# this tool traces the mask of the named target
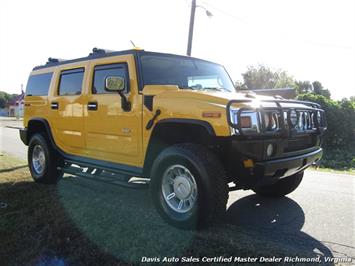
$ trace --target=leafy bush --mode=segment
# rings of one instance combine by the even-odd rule
[[[298,99],[319,103],[325,111],[328,127],[323,140],[324,156],[320,166],[338,169],[346,169],[355,168],[355,101],[353,98],[349,100],[347,98],[340,101],[335,101],[320,95],[310,93],[298,95]]]
[[[1,91],[0,92],[0,108],[5,108],[7,103],[19,95],[16,94],[9,94],[5,92]]]

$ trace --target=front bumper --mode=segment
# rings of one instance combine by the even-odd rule
[[[301,138],[300,140],[294,139],[272,139],[250,140],[240,140],[232,139],[227,146],[230,150],[226,154],[225,160],[228,177],[229,182],[235,182],[239,188],[249,189],[257,186],[271,184],[281,179],[302,171],[314,163],[318,162],[322,158],[323,151],[320,145],[321,141],[317,135],[314,136],[309,136],[309,140]],[[275,145],[276,150],[272,157],[266,155],[266,146],[271,143]],[[249,166],[244,165],[244,160],[250,160],[254,163]],[[291,141],[296,141],[296,145],[290,144]]]
[[[323,151],[322,148],[320,148],[312,152],[293,157],[273,160],[261,162],[255,162],[255,172],[258,173],[259,178],[257,180],[257,185],[261,185],[275,182],[280,179],[297,173],[304,170],[311,165],[315,163],[321,159]]]

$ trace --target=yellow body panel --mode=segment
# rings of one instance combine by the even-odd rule
[[[121,98],[117,93],[103,94],[92,94],[91,91],[93,78],[90,78],[87,85],[86,102],[98,102],[98,111],[88,111],[86,107],[84,113],[85,118],[86,148],[86,152],[85,156],[92,158],[125,164],[133,166],[142,166],[143,162],[142,147],[142,127],[141,123],[142,115],[142,96],[138,92],[138,87],[135,64],[133,55],[120,56],[103,58],[97,60],[91,61],[90,72],[90,76],[93,77],[94,67],[98,65],[103,65],[117,63],[127,63],[130,81],[130,92],[125,95],[132,104],[130,112],[123,111],[121,104]]]
[[[230,136],[230,131],[226,116],[226,104],[231,99],[244,98],[243,94],[213,92],[185,90],[180,90],[177,86],[167,85],[152,85],[146,86],[139,92],[134,55],[124,55],[105,57],[47,68],[33,71],[31,75],[50,72],[54,72],[48,96],[25,96],[25,109],[24,126],[27,127],[28,122],[31,118],[40,117],[48,121],[56,144],[60,149],[69,154],[139,167],[143,167],[149,141],[155,125],[160,121],[166,119],[194,119],[208,122],[213,128],[216,136]],[[102,94],[92,94],[91,91],[93,79],[94,67],[98,65],[112,64],[114,63],[126,63],[128,67],[130,91],[126,95],[132,106],[130,112],[123,111],[121,107],[121,97],[116,93]],[[61,71],[80,67],[84,67],[85,71],[81,95],[65,96],[58,96],[59,79]],[[143,101],[144,95],[154,95],[154,108],[152,112],[144,106]],[[162,114],[156,119],[153,127],[148,130],[144,128],[159,108]],[[220,112],[220,118],[204,118],[202,112]],[[90,102],[97,102],[98,107],[97,111],[89,111],[86,106]],[[58,110],[51,110],[51,102],[56,102],[60,105]]]

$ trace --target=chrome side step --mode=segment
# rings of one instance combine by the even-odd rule
[[[148,187],[150,180],[146,178],[134,177],[124,174],[117,172],[109,171],[105,169],[98,168],[85,165],[80,165],[71,161],[65,161],[64,166],[60,169],[63,173],[82,178],[86,178],[86,179],[95,181],[102,182],[127,188],[136,189],[143,189]]]

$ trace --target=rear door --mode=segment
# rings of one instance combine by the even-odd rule
[[[88,63],[82,63],[70,66],[56,70],[56,83],[51,95],[49,104],[50,106],[50,122],[52,131],[56,144],[64,151],[70,154],[79,155],[85,155],[84,119],[83,104],[83,90],[85,82],[88,65]]]

